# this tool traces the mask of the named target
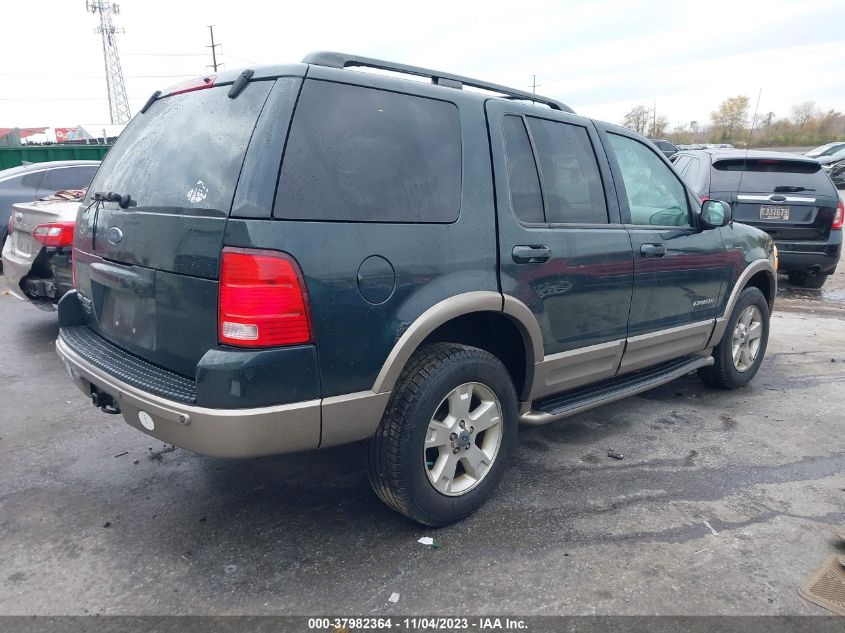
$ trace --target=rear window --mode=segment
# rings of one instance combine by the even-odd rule
[[[303,220],[413,223],[446,223],[455,221],[459,215],[461,187],[461,146],[459,114],[455,105],[441,101],[362,87],[311,80],[305,83],[296,108],[282,166],[274,212],[277,218]]]
[[[714,161],[711,179],[711,191],[773,192],[776,187],[803,187],[809,190],[828,191],[832,186],[828,177],[822,170],[819,163],[808,161],[769,159],[753,159],[734,158]]]
[[[77,167],[68,167],[52,169],[48,173],[42,186],[44,189],[57,191],[69,189],[84,189],[89,185],[96,170],[96,166],[81,166]]]
[[[194,210],[213,210],[228,214],[246,149],[260,111],[273,82],[251,82],[235,100],[228,97],[229,86],[199,90],[163,98],[155,102],[148,111],[135,117],[106,156],[89,190],[89,195],[96,191],[110,191],[129,195],[142,207],[178,208]]]

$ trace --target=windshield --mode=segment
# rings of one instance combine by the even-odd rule
[[[245,152],[260,111],[272,85],[270,81],[251,82],[235,100],[228,97],[228,86],[199,90],[158,99],[148,111],[135,117],[106,156],[88,192],[114,192],[132,197],[139,208],[149,207],[195,210],[208,210],[228,214]]]

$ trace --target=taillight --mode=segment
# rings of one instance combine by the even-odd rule
[[[71,221],[37,225],[33,233],[33,237],[42,244],[49,247],[56,247],[71,246],[73,242],[74,230],[75,222]]]
[[[843,224],[845,221],[845,204],[841,200],[837,206],[833,221],[831,228],[834,229],[843,229]]]
[[[702,204],[711,198],[708,197],[710,196],[704,195],[703,195],[699,197]]]
[[[274,251],[233,248],[223,248],[219,295],[218,335],[219,343],[243,347],[267,347],[302,344],[312,342],[312,331],[306,290],[298,264],[289,255]]]

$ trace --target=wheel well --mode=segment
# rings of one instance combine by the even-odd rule
[[[747,282],[745,287],[757,287],[764,294],[771,310],[774,303],[774,285],[773,280],[768,272],[762,270],[751,277]]]
[[[494,355],[504,364],[512,379],[518,396],[522,399],[527,395],[533,375],[533,355],[525,333],[521,329],[509,316],[498,312],[476,312],[457,317],[441,325],[428,335],[421,344],[437,342],[452,342],[480,348]]]

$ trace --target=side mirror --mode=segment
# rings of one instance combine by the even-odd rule
[[[726,202],[718,200],[706,200],[702,205],[700,216],[704,229],[711,229],[725,226],[731,222],[732,218],[732,210],[730,204]]]

